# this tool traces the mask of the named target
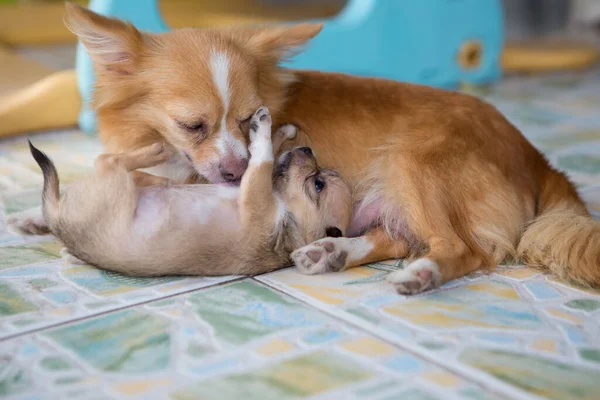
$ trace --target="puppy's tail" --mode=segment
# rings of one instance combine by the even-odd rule
[[[549,270],[562,279],[590,287],[600,287],[600,223],[592,219],[576,192],[575,188],[562,173],[551,169],[542,183],[538,205],[540,211],[538,216],[528,224],[519,243],[518,252],[521,259],[525,264]]]
[[[59,192],[59,179],[57,171],[53,163],[46,154],[39,150],[28,140],[31,154],[41,169],[43,175],[42,208],[45,219],[50,227],[54,226],[58,217],[60,193]]]

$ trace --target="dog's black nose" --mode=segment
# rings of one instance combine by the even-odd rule
[[[313,153],[310,147],[302,147],[297,150],[299,150],[305,153],[306,155],[311,156],[313,155]]]

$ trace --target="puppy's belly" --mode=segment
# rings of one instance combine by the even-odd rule
[[[208,233],[213,230],[233,232],[237,230],[238,224],[237,200],[240,188],[232,187],[222,187],[214,185],[182,185],[167,187],[151,187],[141,188],[134,220],[134,231],[147,238],[155,235],[164,228],[176,230],[180,233],[188,231],[192,234],[197,234],[200,230]]]

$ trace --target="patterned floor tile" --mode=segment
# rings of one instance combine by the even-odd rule
[[[458,376],[380,339],[351,327],[291,298],[252,281],[246,280],[142,305],[8,340],[0,344],[0,395],[4,398],[166,399],[296,399],[312,396],[333,399],[385,399],[398,398],[429,399],[501,399]]]
[[[134,278],[98,269],[92,266],[67,264],[59,258],[59,252],[62,246],[54,240],[44,240],[31,243],[5,246],[0,246],[0,339],[76,319],[121,308],[228,281],[236,277],[189,278],[181,277],[147,278]]]
[[[555,282],[547,276],[528,268],[499,268],[497,273],[488,276],[480,274],[452,282],[439,290],[418,296],[402,297],[392,293],[392,289],[381,280],[375,282],[367,278],[383,275],[377,264],[373,269],[367,267],[319,276],[302,275],[293,269],[286,269],[255,278],[333,315],[377,334],[406,349],[410,349],[425,357],[434,359],[450,369],[463,372],[483,383],[491,384],[506,395],[523,396],[527,393],[554,399],[596,399],[600,386],[600,297]]]

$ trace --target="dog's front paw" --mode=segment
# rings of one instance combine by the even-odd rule
[[[291,255],[292,260],[299,271],[305,274],[317,274],[329,272],[336,272],[344,270],[348,253],[339,246],[333,238],[327,238],[318,241],[294,251]]]
[[[442,275],[437,264],[433,261],[427,258],[420,258],[411,263],[403,269],[394,272],[387,276],[387,281],[393,285],[398,293],[403,295],[410,294],[417,294],[429,289],[434,289],[440,286],[442,281]]]

